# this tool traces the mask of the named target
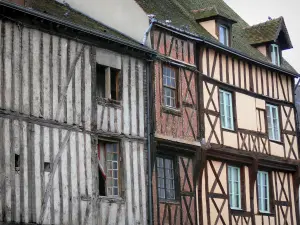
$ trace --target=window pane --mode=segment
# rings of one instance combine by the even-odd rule
[[[173,160],[171,159],[166,159],[158,157],[157,160],[157,174],[158,180],[159,196],[160,198],[169,199],[175,199],[175,192],[174,171]]]

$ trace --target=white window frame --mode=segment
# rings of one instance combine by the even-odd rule
[[[163,100],[164,106],[172,108],[176,108],[177,106],[177,72],[175,68],[169,66],[163,65]],[[171,93],[171,95],[167,94],[167,93]],[[169,100],[170,104],[168,104],[168,100]],[[169,81],[170,82],[165,82],[165,81]],[[174,82],[174,85],[171,84]],[[173,93],[174,96],[172,96]]]
[[[231,209],[240,210],[242,209],[241,202],[241,182],[240,175],[241,171],[239,167],[229,166],[228,167],[228,177],[229,197],[230,207]],[[238,188],[236,191],[235,183],[237,182],[238,184]],[[236,173],[232,173],[235,171],[237,171],[237,176],[236,178]],[[238,205],[232,205],[236,203],[237,202],[238,202]],[[238,201],[235,199],[238,198]]]
[[[224,44],[225,46],[229,46],[229,31],[228,27],[223,25],[219,25],[219,39],[220,43]],[[221,29],[224,29],[225,33],[224,34],[224,39],[225,37],[224,43],[220,38]]]
[[[280,66],[280,57],[279,46],[276,44],[271,44],[271,59],[273,64],[279,66]]]
[[[270,213],[270,197],[269,178],[269,173],[264,171],[258,171],[257,176],[258,195],[258,207],[260,212],[265,213]],[[266,184],[263,184],[264,176],[268,179],[266,179]],[[266,194],[264,191],[265,187],[267,189]],[[265,205],[265,200],[267,200],[267,205]]]
[[[278,107],[274,105],[268,104],[266,104],[267,112],[267,119],[268,127],[269,139],[275,141],[281,141],[280,129],[279,118]],[[274,118],[273,111],[274,110],[275,110],[275,114],[276,118]],[[277,125],[277,130],[276,128]]]
[[[220,104],[220,110],[221,122],[222,128],[230,130],[234,130],[233,113],[232,97],[232,93],[221,89],[219,90]],[[229,102],[227,102],[227,98],[225,98],[226,95],[229,96]],[[226,110],[228,108],[225,106],[229,106],[230,107],[230,111]],[[224,121],[223,119],[224,117]],[[231,121],[228,121],[229,120]]]

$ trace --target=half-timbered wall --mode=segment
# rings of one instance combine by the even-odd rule
[[[278,74],[276,78],[280,85],[278,87],[272,83],[270,77],[273,77],[272,73],[267,72],[269,78],[269,83],[265,81],[256,83],[255,75],[254,71],[263,69],[257,68],[253,70],[255,66],[251,66],[244,62],[234,59],[210,49],[204,49],[202,58],[203,62],[202,91],[203,89],[201,117],[204,125],[204,137],[208,143],[213,143],[231,147],[237,149],[277,156],[292,159],[299,159],[296,132],[296,121],[295,108],[293,104],[293,98],[283,97],[291,95],[292,91],[292,78]],[[219,90],[221,89],[232,93],[233,109],[234,131],[223,129],[220,121],[219,96]],[[280,125],[280,132],[281,140],[277,142],[270,141],[268,136],[266,104],[273,104],[278,106]],[[270,85],[265,87],[265,90],[269,88],[269,92],[264,92],[256,91],[257,84]],[[270,93],[279,93],[278,97]],[[240,85],[239,79],[243,79]],[[238,82],[233,82],[236,78]],[[243,69],[238,68],[243,67]]]
[[[153,76],[155,87],[154,85],[155,95],[155,117],[156,125],[155,123],[156,136],[162,137],[168,139],[183,142],[195,142],[198,136],[197,101],[197,78],[198,74],[195,70],[194,59],[194,43],[187,40],[183,40],[171,35],[165,31],[159,30],[155,30],[153,33],[153,47],[161,54],[169,58],[166,62],[162,61],[156,61],[154,64],[154,76]],[[167,65],[171,66],[177,70],[177,103],[178,103],[176,108],[169,108],[164,106],[163,101],[163,65]],[[178,62],[183,63],[180,67],[174,63]]]
[[[1,141],[0,164],[1,172],[0,181],[1,185],[0,198],[0,221],[32,223],[58,224],[147,224],[146,201],[144,140],[144,108],[145,96],[144,91],[145,63],[140,60],[93,47],[68,39],[25,27],[6,21],[0,21],[0,40],[0,137]],[[97,141],[99,137],[112,138],[119,141],[122,158],[122,194],[119,198],[98,197],[98,178]],[[97,102],[94,94],[96,63],[120,69],[121,85],[121,101],[116,105]],[[111,63],[120,66],[106,65],[107,56],[113,56]]]
[[[226,225],[230,224],[235,225],[250,225],[254,224],[258,225],[265,224],[269,225],[274,224],[296,224],[295,209],[295,204],[293,188],[292,174],[276,171],[271,172],[270,196],[274,198],[270,202],[271,214],[261,214],[258,209],[257,186],[256,180],[254,183],[254,198],[251,197],[251,177],[256,177],[251,175],[252,171],[252,167],[236,165],[239,166],[241,170],[241,197],[242,211],[236,210],[231,210],[229,206],[228,179],[227,169],[229,165],[235,165],[225,162],[208,159],[205,166],[199,188],[199,204],[201,204],[202,213],[200,210],[200,224],[205,224],[209,225],[214,224],[221,224]]]
[[[152,181],[153,187],[153,216],[155,225],[179,225],[186,224],[193,225],[197,224],[196,221],[196,211],[197,213],[195,202],[196,194],[195,190],[195,186],[193,182],[193,165],[192,158],[187,157],[183,156],[176,156],[175,161],[174,159],[176,169],[175,170],[176,182],[175,186],[176,196],[176,200],[165,200],[159,199],[157,187],[157,170],[155,169],[153,173],[153,177]]]
[[[199,52],[200,63],[199,68],[202,73],[214,79],[241,89],[272,98],[288,102],[293,102],[293,87],[294,81],[292,77],[254,64],[226,54],[207,47],[202,47]]]

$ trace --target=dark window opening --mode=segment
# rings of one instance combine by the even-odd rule
[[[20,168],[20,155],[19,154],[15,154],[15,170],[17,170],[17,172]]]
[[[119,83],[119,70],[104,66],[97,64],[96,67],[96,94],[98,98],[102,98],[115,100],[119,100],[119,87],[118,89]]]
[[[49,162],[44,162],[44,171],[47,172],[51,172],[51,163]]]

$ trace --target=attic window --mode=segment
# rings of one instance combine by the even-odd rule
[[[224,44],[225,46],[229,46],[229,31],[228,27],[227,27],[223,25],[219,25],[219,39],[220,43]]]
[[[279,46],[276,44],[271,44],[270,48],[271,52],[270,56],[271,54],[271,57],[272,63],[278,66],[280,66],[280,57]]]

